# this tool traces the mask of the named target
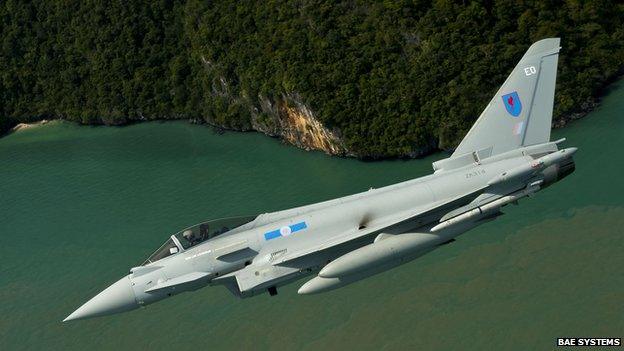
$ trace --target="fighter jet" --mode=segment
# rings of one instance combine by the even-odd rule
[[[190,227],[173,235],[141,265],[130,269],[128,274],[101,292],[68,316],[64,322],[128,311],[154,303],[177,294],[207,286],[222,285],[238,297],[247,297],[267,292],[276,296],[278,287],[311,275],[315,275],[298,289],[298,294],[315,294],[335,289],[403,264],[453,241],[461,234],[501,215],[503,207],[536,193],[572,173],[576,167],[572,158],[577,148],[558,148],[563,140],[550,142],[550,133],[560,39],[551,37],[534,43],[529,48],[451,156],[433,163],[433,174],[404,182],[332,200],[281,211],[245,217],[235,217],[210,221]]]

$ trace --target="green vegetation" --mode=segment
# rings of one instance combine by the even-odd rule
[[[19,122],[55,117],[86,123],[122,124],[137,120],[185,118],[199,120],[238,130],[252,130],[252,122],[269,125],[273,123],[262,103],[280,101],[285,94],[298,94],[328,128],[339,133],[348,149],[362,157],[404,156],[433,147],[450,148],[458,142],[529,45],[544,37],[561,36],[562,46],[554,118],[561,118],[589,109],[604,87],[624,71],[624,6],[614,1],[518,1],[514,0],[466,2],[440,1],[217,1],[32,1],[4,0],[0,5],[0,30],[2,34],[0,56],[0,132]]]

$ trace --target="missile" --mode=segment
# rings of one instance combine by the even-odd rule
[[[532,194],[539,190],[540,181],[538,181],[533,183],[526,188],[480,206],[444,221],[430,229],[432,233],[434,233],[446,228],[477,218],[484,214],[487,214],[503,206],[516,201],[524,197]]]
[[[324,267],[319,273],[319,277],[326,278],[334,278],[348,276],[359,272],[368,270],[381,264],[394,260],[399,260],[403,257],[420,251],[424,251],[429,248],[438,245],[443,239],[438,235],[419,233],[404,233],[406,234],[392,235],[382,234],[379,236],[380,240],[350,252],[338,258]]]

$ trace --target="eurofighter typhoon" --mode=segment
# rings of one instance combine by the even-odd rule
[[[559,47],[558,37],[535,42],[527,51],[451,156],[433,163],[434,173],[427,176],[345,197],[292,209],[246,217],[235,217],[205,222],[174,234],[140,266],[131,268],[128,274],[101,292],[68,316],[64,321],[88,318],[132,310],[183,292],[214,285],[223,285],[238,297],[247,297],[267,292],[275,296],[279,287],[308,275],[313,276],[299,288],[298,294],[315,294],[338,288],[405,263],[451,242],[462,233],[500,216],[502,207],[532,195],[572,173],[575,167],[572,157],[577,148],[557,148],[563,140],[550,142],[550,134]]]

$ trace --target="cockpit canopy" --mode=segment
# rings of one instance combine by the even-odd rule
[[[141,265],[146,265],[188,249],[205,241],[220,235],[224,234],[253,221],[258,216],[244,216],[240,217],[231,217],[212,220],[198,224],[183,230],[173,235],[157,250]]]

